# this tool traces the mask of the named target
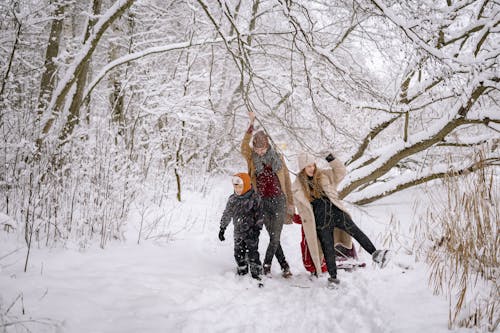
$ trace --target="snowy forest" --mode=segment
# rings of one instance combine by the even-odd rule
[[[429,269],[429,290],[450,296],[448,327],[495,331],[500,321],[499,287],[500,155],[500,5],[493,0],[141,0],[2,0],[0,6],[0,242],[13,239],[22,250],[22,272],[29,272],[32,252],[58,248],[99,249],[105,252],[112,244],[126,242],[128,221],[151,207],[189,203],[195,194],[210,195],[215,180],[247,169],[240,153],[241,140],[248,126],[248,112],[256,112],[256,127],[263,129],[288,160],[292,176],[296,172],[295,155],[305,150],[319,157],[327,151],[343,158],[348,171],[339,191],[340,197],[354,207],[364,207],[388,198],[404,198],[410,191],[440,184],[440,193],[430,193],[427,200],[444,204],[429,205],[427,213],[414,228],[412,255],[424,261]],[[8,286],[0,284],[0,330],[23,327],[12,309],[20,302],[4,294]],[[139,244],[152,236],[140,218],[140,229],[131,241]],[[10,247],[0,245],[0,265],[10,258]]]

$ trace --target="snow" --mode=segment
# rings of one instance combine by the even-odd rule
[[[317,332],[447,332],[448,304],[443,296],[433,296],[427,284],[427,268],[394,244],[393,260],[383,269],[373,266],[366,252],[358,250],[360,257],[368,266],[352,272],[339,271],[340,287],[336,291],[326,288],[327,274],[312,280],[302,265],[300,251],[300,225],[285,225],[282,236],[282,245],[294,275],[291,279],[282,279],[276,260],[272,268],[272,278],[264,278],[265,288],[258,288],[252,278],[236,276],[233,256],[232,224],[226,232],[226,242],[220,242],[217,237],[219,221],[227,198],[231,193],[230,181],[224,177],[211,180],[211,191],[204,196],[199,193],[187,193],[183,203],[168,202],[159,207],[152,204],[146,213],[136,210],[129,220],[126,243],[115,242],[103,250],[97,247],[84,250],[53,248],[32,248],[27,272],[23,273],[26,251],[21,240],[0,229],[0,315],[0,324],[22,320],[32,332]],[[380,247],[392,217],[399,220],[401,237],[405,238],[413,216],[413,203],[419,193],[415,190],[381,200],[370,206],[350,210],[357,224]],[[142,215],[149,239],[136,240]],[[269,240],[265,231],[261,234],[260,251],[261,258]],[[13,326],[8,326],[6,332],[17,332]],[[452,332],[466,332],[464,328]]]

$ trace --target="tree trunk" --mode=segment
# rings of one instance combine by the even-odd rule
[[[18,20],[16,23],[17,25],[16,34],[14,42],[11,53],[9,57],[9,58],[6,71],[0,88],[0,102],[3,101],[4,90],[9,76],[12,65],[13,60],[18,46],[20,33],[21,33],[21,24]]]
[[[119,72],[111,72],[109,80],[112,91],[109,97],[110,104],[112,109],[112,120],[118,125],[118,135],[122,136],[124,135],[125,121],[125,114],[124,95],[123,88]],[[118,43],[112,43],[109,52],[109,62],[112,62],[121,56],[120,47]],[[130,16],[127,26],[129,29],[128,36],[132,36],[134,32],[134,17]],[[127,53],[131,54],[133,42],[132,37],[130,37]],[[128,64],[124,74],[126,78],[128,71]]]
[[[90,59],[88,59],[82,66],[77,75],[76,86],[76,90],[71,102],[69,109],[69,113],[67,117],[66,122],[59,137],[60,145],[64,144],[68,137],[72,134],[75,127],[80,121],[80,112],[83,102],[83,96],[89,73],[90,63]],[[90,37],[93,29],[97,21],[94,17],[88,20],[84,38],[84,44]],[[93,0],[92,10],[93,16],[99,15],[101,10],[102,2],[101,0]]]
[[[175,174],[177,189],[177,194],[176,196],[178,201],[180,202],[182,198],[182,187],[181,179],[179,171],[180,168],[181,170],[183,166],[182,151],[182,146],[184,137],[185,127],[185,121],[182,121],[181,137],[179,143],[178,147],[176,151],[176,156],[174,172]]]
[[[51,101],[47,108],[47,112],[50,112],[50,116],[43,126],[42,130],[39,137],[36,141],[36,145],[39,150],[42,146],[46,135],[48,134],[61,111],[68,93],[77,79],[78,75],[90,60],[100,40],[109,26],[129,8],[134,2],[134,0],[117,0],[115,4],[102,15],[101,19],[96,23],[95,28],[91,37],[83,47],[82,52],[78,55],[70,68],[66,74],[65,79],[60,82],[52,97]]]
[[[52,22],[45,56],[44,67],[44,71],[41,78],[37,109],[38,117],[41,117],[48,104],[49,99],[53,92],[55,84],[57,67],[53,60],[58,56],[61,36],[63,28],[63,18],[66,5],[62,4],[55,4],[56,7],[54,13],[55,18]],[[53,3],[56,1],[50,1]]]

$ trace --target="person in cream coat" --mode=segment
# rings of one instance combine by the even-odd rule
[[[327,268],[330,275],[329,283],[338,285],[335,249],[335,242],[340,243],[347,248],[352,248],[351,235],[372,257],[373,261],[384,267],[388,259],[388,250],[377,250],[370,240],[355,224],[338,196],[337,187],[346,174],[346,169],[343,163],[331,154],[325,157],[330,167],[326,169],[317,169],[315,157],[305,151],[298,155],[298,162],[299,172],[292,186],[294,202],[299,214],[310,254],[316,268],[316,272],[321,272],[321,262],[323,253],[326,260]]]

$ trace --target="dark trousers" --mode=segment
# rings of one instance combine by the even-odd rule
[[[335,227],[343,230],[353,237],[368,253],[372,254],[376,249],[375,247],[368,237],[357,227],[348,214],[347,214],[332,204],[333,208],[332,214],[329,217],[328,223],[321,228],[317,228],[317,233],[326,261],[328,271],[331,277],[336,277],[337,275],[336,257],[335,253],[333,232]]]
[[[243,267],[247,267],[250,266],[250,271],[253,277],[260,275],[262,270],[261,263],[259,256],[258,248],[259,238],[259,231],[253,231],[251,235],[246,235],[243,237],[239,237],[234,239],[234,255],[236,262],[240,269]]]
[[[284,195],[280,196],[271,198],[263,198],[264,222],[265,227],[269,235],[270,241],[265,254],[264,265],[271,265],[273,258],[275,255],[282,269],[288,268],[288,264],[286,261],[285,256],[280,243],[280,239],[283,226],[286,216],[286,199]]]

